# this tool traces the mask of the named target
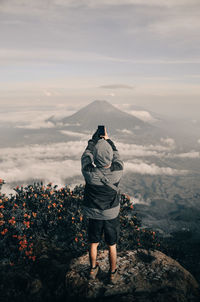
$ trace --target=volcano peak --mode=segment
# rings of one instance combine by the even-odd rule
[[[119,130],[127,129],[130,131],[137,129],[145,129],[150,128],[148,124],[133,116],[127,113],[120,110],[106,100],[95,100],[82,108],[78,111],[72,115],[62,119],[62,124],[68,124],[68,129],[75,130],[73,125],[80,125],[76,127],[76,131],[92,131],[96,129],[98,125],[105,125],[110,132],[114,133],[118,133]]]

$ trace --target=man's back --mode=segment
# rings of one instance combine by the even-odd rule
[[[109,186],[102,183],[98,170],[100,170],[109,182],[117,187],[123,173],[123,163],[116,148],[114,144],[111,140],[104,140],[102,139],[96,143],[90,139],[88,145],[82,156],[81,160],[82,166],[82,173],[86,181],[84,199],[84,206],[87,207],[90,213],[94,212],[94,216],[101,211],[101,218],[109,219],[117,216],[116,214],[117,212],[115,208],[112,212],[111,209],[118,207],[119,211],[119,197],[115,190]],[[107,151],[107,152],[112,151],[112,160],[109,167],[96,167],[92,164],[95,160],[95,148]],[[97,164],[100,157],[101,162],[105,161],[106,164],[108,160],[109,155],[107,154],[107,158],[105,160],[101,151],[101,157],[96,155],[97,159]],[[109,208],[110,210],[110,215],[108,216]],[[105,213],[102,211],[106,210],[108,211]],[[103,214],[106,214],[105,217],[103,217]]]

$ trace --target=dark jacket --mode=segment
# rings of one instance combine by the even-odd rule
[[[104,211],[108,212],[112,215],[111,211],[119,205],[119,197],[116,191],[110,187],[102,183],[98,174],[97,169],[100,169],[101,171],[109,181],[111,183],[118,186],[123,172],[123,163],[115,146],[113,142],[109,139],[107,141],[111,146],[113,150],[113,158],[112,163],[110,168],[98,168],[93,165],[94,159],[93,155],[93,151],[95,146],[95,140],[88,140],[88,145],[85,150],[81,158],[82,172],[86,182],[85,187],[84,195],[83,206],[90,209],[90,214],[92,209],[95,215],[96,210],[104,216]]]

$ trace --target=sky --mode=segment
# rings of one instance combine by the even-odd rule
[[[200,41],[199,37],[200,27],[200,0],[70,0],[0,0],[0,103],[1,107],[28,106],[46,106],[85,105],[97,99],[107,100],[114,104],[121,103],[126,103],[139,106],[157,112],[175,115],[191,115],[197,116],[200,109],[200,55]]]

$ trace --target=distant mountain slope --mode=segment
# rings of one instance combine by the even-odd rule
[[[105,125],[110,133],[114,134],[124,130],[129,131],[130,133],[134,132],[141,133],[155,129],[155,127],[151,125],[132,115],[122,111],[112,105],[106,101],[95,101],[84,107],[77,112],[70,116],[60,119],[59,122],[66,126],[68,129],[76,131],[92,131],[97,128],[98,125]],[[56,123],[53,117],[47,120]]]

